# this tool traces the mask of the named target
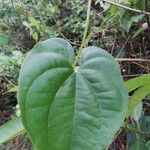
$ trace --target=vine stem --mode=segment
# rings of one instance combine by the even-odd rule
[[[104,0],[102,1],[116,6],[117,6],[131,11],[144,14],[146,15],[150,15],[150,12],[145,11],[133,8],[128,7],[117,3],[113,2],[109,0]]]
[[[131,132],[138,134],[146,135],[150,135],[150,132],[144,132],[135,127],[134,127],[130,125],[126,125],[126,124],[121,127],[121,128],[126,131]]]
[[[73,64],[72,67],[75,68],[80,58],[81,53],[85,43],[88,32],[90,21],[90,16],[91,6],[92,0],[88,0],[88,7],[87,12],[86,25],[84,31],[84,33],[81,45],[78,52],[77,51],[77,55]]]

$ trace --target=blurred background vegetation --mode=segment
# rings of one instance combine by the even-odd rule
[[[30,49],[39,41],[53,37],[61,37],[69,41],[76,50],[77,50],[81,43],[83,32],[85,26],[87,6],[87,0],[0,0],[0,125],[17,115],[18,108],[17,107],[16,93],[13,93],[13,89],[17,86],[19,70],[24,58]],[[150,23],[148,15],[132,11],[113,5],[101,0],[93,0],[92,6],[89,35],[87,39],[87,45],[94,45],[102,48],[106,50],[116,58],[128,58],[127,61],[120,61],[120,66],[124,80],[144,74],[150,73],[150,61],[130,61],[131,58],[143,59],[147,60],[150,59],[150,28],[149,23]],[[146,134],[142,134],[140,137],[133,133],[127,133],[124,131],[119,133],[116,139],[112,144],[109,149],[118,150],[125,150],[129,145],[129,149],[136,149],[142,150],[150,148],[150,136]],[[130,120],[130,124],[139,128],[145,133],[145,131],[150,130],[150,108],[150,104],[147,99],[143,103],[136,111],[136,118]],[[29,150],[32,149],[31,144],[26,136],[23,136],[0,146],[0,150],[18,150],[25,149]],[[113,2],[139,10],[150,12],[150,0],[111,0]]]

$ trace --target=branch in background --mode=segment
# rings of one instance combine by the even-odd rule
[[[130,58],[117,58],[115,59],[119,62],[132,62],[132,63],[137,65],[142,68],[143,68],[149,72],[150,70],[150,68],[144,66],[138,63],[141,62],[147,62],[148,63],[149,62],[150,64],[150,60],[146,59]]]
[[[148,15],[145,15],[146,17],[148,28],[148,39],[150,43],[150,20]],[[148,0],[145,0],[145,11],[148,11]]]
[[[128,75],[123,75],[123,78],[130,78],[137,77],[145,74],[130,74]]]
[[[136,62],[131,62],[134,64],[144,69],[148,72],[150,71],[150,68],[146,67],[145,66],[140,64]]]
[[[144,14],[146,15],[150,15],[150,12],[145,11],[136,9],[135,8],[131,8],[127,6],[122,5],[111,1],[109,0],[104,0],[102,1],[116,6],[129,10],[130,11],[131,11]]]
[[[80,46],[80,44],[73,42],[69,39],[59,30],[58,29],[58,33],[66,40],[71,44],[76,46]]]
[[[136,58],[116,58],[117,61],[122,62],[126,61],[130,62],[134,61],[139,62],[150,62],[150,60],[146,59],[144,59],[138,58],[140,59]]]

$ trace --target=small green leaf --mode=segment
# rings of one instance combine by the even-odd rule
[[[150,74],[144,74],[146,75],[142,75],[142,76],[131,79],[125,82],[126,87],[129,93],[134,90],[144,85],[149,84],[150,84]]]
[[[32,30],[31,25],[32,24],[27,23],[29,22],[23,21],[23,23],[22,24],[29,29]]]
[[[18,88],[18,86],[15,86],[13,87],[6,92],[8,92],[12,93],[10,92],[14,93],[17,92]]]
[[[145,31],[143,30],[145,29],[141,28],[135,31],[133,37],[132,35],[132,39],[136,38],[136,37]]]
[[[143,108],[142,102],[138,104],[134,109],[131,115],[133,119],[137,122],[138,122],[142,114]]]
[[[36,32],[32,32],[31,34],[33,39],[37,42],[38,40],[38,33]]]
[[[0,144],[1,144],[11,139],[12,139],[21,134],[24,134],[25,133],[25,129],[24,128],[20,117],[18,117],[16,118],[11,120],[6,123],[0,127]]]
[[[39,31],[40,29],[40,21],[37,20],[33,17],[32,16],[28,17],[28,18],[31,23],[31,26],[33,26],[37,28]]]
[[[128,106],[128,110],[127,117],[131,116],[130,115],[138,104],[140,104],[145,97],[149,94],[150,94],[150,84],[146,85],[145,85],[137,89],[134,93],[129,101]]]
[[[133,23],[137,22],[143,18],[144,17],[143,13],[142,15],[135,15],[135,14],[128,11],[126,11],[122,16],[120,20],[120,24],[125,31],[129,32],[130,29]]]
[[[133,142],[135,143],[133,143],[129,146],[129,150],[148,150],[146,147],[145,141],[144,143],[141,139],[138,139]]]
[[[0,31],[0,46],[2,46],[8,44],[9,40],[9,37],[4,33]]]

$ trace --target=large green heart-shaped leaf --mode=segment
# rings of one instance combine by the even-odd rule
[[[81,56],[80,65],[74,69],[72,66],[74,55],[73,50],[70,44],[64,40],[59,38],[52,38],[36,45],[33,49],[27,56],[20,72],[18,96],[21,112],[22,121],[34,145],[36,146],[37,150],[103,150],[110,144],[123,122],[126,114],[128,96],[123,84],[119,68],[119,66],[112,56],[102,49],[95,47],[88,47],[83,50]]]

